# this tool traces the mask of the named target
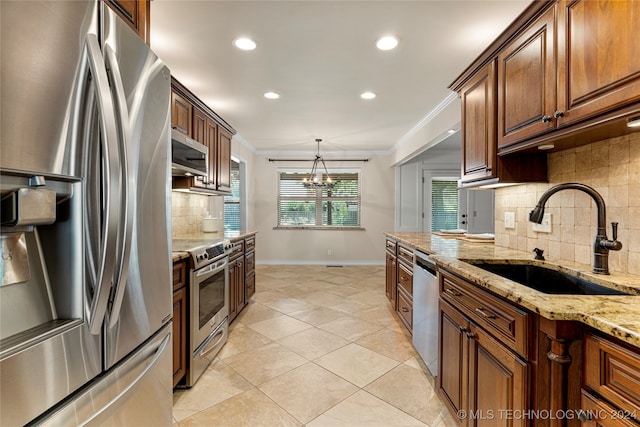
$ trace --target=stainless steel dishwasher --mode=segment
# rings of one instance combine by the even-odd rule
[[[413,345],[434,377],[437,375],[438,343],[438,286],[435,269],[435,264],[428,255],[414,250],[413,303]]]

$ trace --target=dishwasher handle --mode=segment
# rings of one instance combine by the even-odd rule
[[[427,271],[429,273],[434,276],[436,276],[436,266],[434,262],[430,258],[428,255],[417,251],[414,252],[415,265],[420,268]]]

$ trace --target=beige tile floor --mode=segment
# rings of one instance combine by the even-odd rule
[[[384,293],[385,267],[371,266],[328,267],[324,266],[258,266],[256,281],[257,292],[232,325],[228,343],[192,389],[175,391],[173,408],[174,426],[248,426],[371,427],[414,426],[451,427],[455,424],[434,390],[432,377],[424,371],[411,344],[411,339],[390,309]]]

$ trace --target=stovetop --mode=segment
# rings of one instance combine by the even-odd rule
[[[224,239],[198,238],[187,238],[183,239],[182,238],[178,239],[172,239],[172,250],[175,252],[190,252],[197,249],[204,247],[216,246],[222,243],[228,242],[228,240]]]
[[[188,238],[184,239],[172,239],[172,251],[177,252],[188,252],[192,257],[195,270],[219,260],[228,255],[231,245],[229,240],[223,239],[197,238]]]

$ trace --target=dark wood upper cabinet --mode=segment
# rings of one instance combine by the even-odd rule
[[[218,185],[218,175],[220,166],[218,164],[219,151],[218,136],[218,127],[215,121],[207,117],[205,124],[206,145],[209,147],[209,157],[208,162],[209,166],[208,173],[208,180],[209,188],[219,190]]]
[[[150,0],[105,0],[103,1],[121,17],[145,42],[148,46],[150,43]]]
[[[475,75],[460,90],[462,112],[461,116],[462,130],[462,180],[467,182],[496,176],[495,161],[496,156],[495,111],[495,62],[492,61]]]
[[[480,181],[483,172],[488,176],[489,165],[482,165],[482,143],[488,133],[492,122],[480,120],[482,102],[472,97],[479,94],[483,88],[477,85],[487,79],[487,68],[496,60],[496,141],[497,162],[506,161],[512,163],[507,167],[514,172],[518,170],[518,164],[527,165],[531,158],[507,159],[511,154],[538,153],[538,147],[545,144],[555,151],[626,134],[632,131],[626,125],[627,120],[640,114],[640,41],[640,27],[637,22],[640,11],[640,1],[540,0],[532,3],[449,87],[461,94],[462,102],[463,151],[463,181]],[[496,172],[492,167],[491,178],[505,181],[498,164]],[[525,175],[524,179],[514,178],[518,182],[539,181]]]
[[[640,26],[638,22],[640,15],[640,1],[616,1],[610,2],[583,0],[577,1],[561,0],[558,4],[558,109],[564,115],[558,119],[558,126],[566,126],[609,110],[640,101]]]
[[[551,8],[542,15],[500,53],[498,57],[498,148],[503,147],[537,134],[551,130],[555,127],[553,116],[556,105],[556,78],[554,29],[555,25],[555,8]]]
[[[217,190],[227,192],[231,191],[231,140],[232,136],[229,132],[222,128],[218,128],[217,149]]]
[[[186,99],[176,92],[172,91],[171,96],[171,124],[172,128],[190,137],[192,134],[192,113],[193,107]]]
[[[190,137],[208,148],[208,176],[202,177],[174,176],[172,182],[172,188],[187,189],[212,194],[228,194],[231,189],[231,146],[232,136],[235,132],[228,124],[172,76],[171,122],[172,128]]]

